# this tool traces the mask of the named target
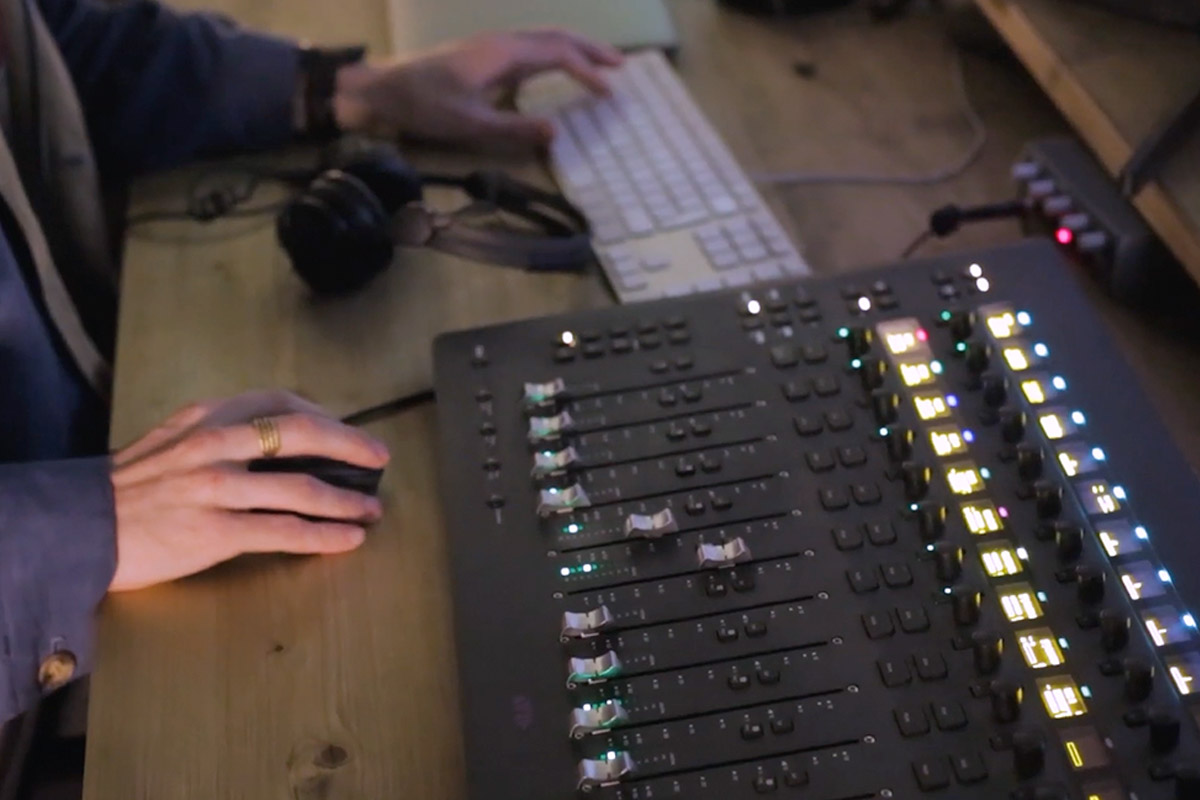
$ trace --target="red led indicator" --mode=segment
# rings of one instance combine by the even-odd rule
[[[1070,245],[1074,237],[1072,232],[1070,229],[1063,227],[1059,227],[1055,233],[1055,237],[1059,244],[1064,245]]]
[[[925,329],[921,328],[916,330],[916,338],[921,342],[928,342],[928,335]]]

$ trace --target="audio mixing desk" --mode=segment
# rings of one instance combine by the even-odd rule
[[[1200,610],[1200,484],[1167,435],[1064,262],[1049,244],[1032,242],[958,257],[937,258],[851,275],[606,309],[450,334],[436,343],[443,488],[449,528],[471,800],[747,800],[764,797],[851,800],[939,797],[1002,800],[1200,800],[1200,636],[1192,609]]]

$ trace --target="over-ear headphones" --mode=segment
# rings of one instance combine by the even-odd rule
[[[563,198],[493,171],[478,171],[462,177],[418,173],[390,144],[348,138],[337,143],[326,155],[323,168],[300,193],[287,202],[277,218],[277,234],[297,273],[318,293],[339,293],[356,289],[387,268],[393,259],[395,245],[425,246],[475,259],[533,269],[580,269],[594,261],[585,218]],[[464,210],[446,216],[422,205],[425,185],[445,185],[459,188],[475,201],[467,210],[492,209],[512,214],[541,232],[528,233],[467,224]]]

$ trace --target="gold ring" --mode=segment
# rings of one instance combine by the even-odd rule
[[[281,438],[279,429],[274,419],[267,417],[256,417],[251,421],[258,435],[263,458],[273,458],[278,454],[281,448]]]

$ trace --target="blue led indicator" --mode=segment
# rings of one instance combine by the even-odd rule
[[[861,359],[855,358],[850,363],[851,367],[856,370],[860,369],[862,367],[862,363]]]
[[[1106,455],[1102,448],[1096,447],[1092,449],[1092,457],[1097,461],[1103,461],[1106,459]]]
[[[956,395],[947,395],[945,399],[948,406],[953,408],[958,406],[959,401]]]
[[[888,432],[888,428],[886,427],[881,427],[879,430],[879,435],[882,436],[886,436]]]
[[[1148,532],[1144,526],[1137,526],[1134,530],[1135,534],[1138,539],[1144,540],[1148,540]]]
[[[1071,417],[1072,421],[1077,425],[1081,425],[1085,424],[1086,420],[1085,415],[1080,411],[1073,411]]]
[[[1092,698],[1092,693],[1091,688],[1085,685],[1080,687],[1080,693],[1086,698]]]
[[[911,511],[916,512],[918,509],[918,504],[916,503],[912,503],[909,507]]]
[[[952,589],[949,587],[944,587],[942,591],[945,595],[949,595],[952,593]]]
[[[1068,641],[1065,637],[1061,637],[1057,640],[1061,649],[1065,650],[1069,649],[1069,645]]]
[[[980,468],[979,472],[982,478],[986,479],[990,479],[991,475],[990,470],[985,467]]]
[[[1048,357],[1049,353],[1048,347],[1043,343],[1036,343],[1033,348],[1036,355],[1042,358]]]
[[[1029,326],[1032,322],[1030,313],[1023,311],[1019,311],[1016,316],[1018,323],[1022,326]]]
[[[1171,583],[1171,577],[1169,571],[1165,569],[1160,569],[1158,572],[1158,576],[1161,581],[1165,583]]]
[[[1111,491],[1114,497],[1121,500],[1126,500],[1126,492],[1123,487],[1119,486],[1114,486]]]
[[[942,374],[943,368],[941,362],[937,360],[930,361],[930,368],[934,375],[938,375]]]
[[[927,551],[932,552],[936,549],[934,544],[928,544],[926,547]]]
[[[975,436],[973,432],[969,430],[964,430],[962,435],[964,440],[969,443],[973,443],[975,440]]]
[[[1182,614],[1181,620],[1185,626],[1189,627],[1194,629],[1197,628],[1197,624],[1193,615],[1189,613]]]
[[[1035,593],[1039,601],[1044,602],[1048,602],[1048,598],[1045,592],[1041,591]]]
[[[1064,391],[1067,385],[1065,379],[1061,376],[1054,376],[1052,379],[1052,384],[1054,388],[1060,391]]]

